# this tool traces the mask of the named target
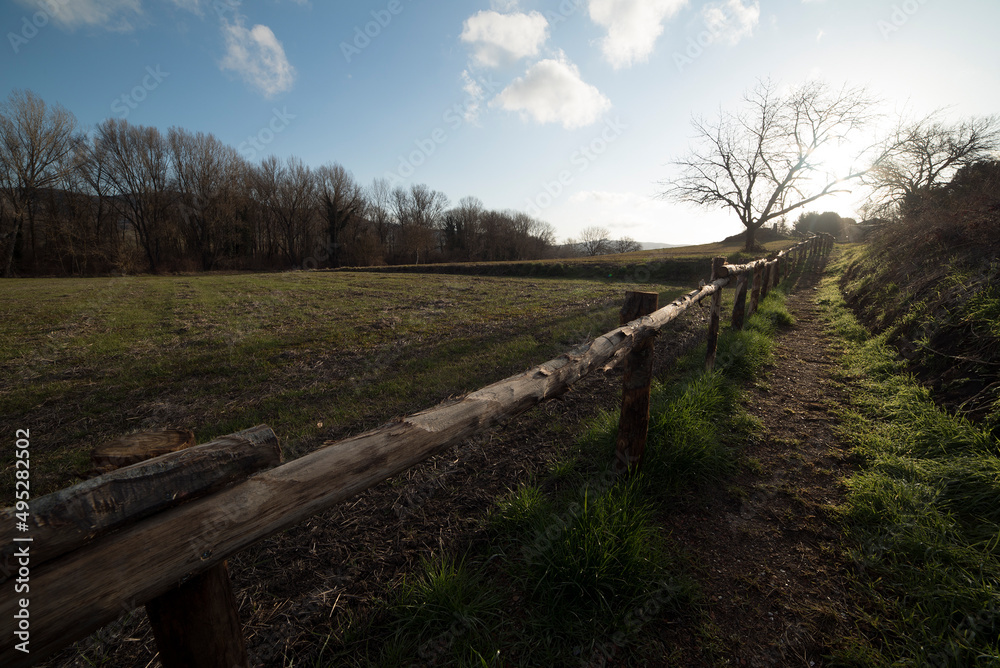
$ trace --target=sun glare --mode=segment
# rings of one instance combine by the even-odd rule
[[[825,175],[837,178],[843,178],[861,168],[859,157],[860,149],[852,143],[844,142],[836,144],[829,144],[822,147],[813,156],[820,172]]]

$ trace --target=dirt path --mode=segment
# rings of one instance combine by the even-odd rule
[[[829,510],[845,496],[841,481],[850,471],[849,455],[834,434],[832,408],[842,400],[830,377],[834,362],[815,301],[820,270],[803,275],[787,303],[797,323],[779,335],[775,367],[747,393],[746,408],[765,425],[764,433],[744,449],[749,464],[716,495],[698,493],[672,519],[670,529],[690,556],[706,600],[714,643],[700,639],[676,639],[684,648],[682,658],[668,665],[804,666],[814,668],[825,665],[823,657],[848,623],[851,608],[846,590],[846,568]]]

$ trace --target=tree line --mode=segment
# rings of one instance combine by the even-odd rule
[[[333,162],[314,169],[299,159],[270,156],[254,164],[213,135],[172,126],[165,134],[156,128],[130,124],[125,119],[107,119],[87,134],[81,131],[73,114],[60,105],[50,105],[30,91],[16,90],[0,107],[0,270],[4,276],[49,274],[84,275],[139,272],[285,269],[450,261],[484,261],[537,259],[551,254],[555,241],[553,226],[521,212],[489,210],[475,197],[465,197],[453,208],[445,194],[424,184],[394,185],[382,177],[361,185],[344,166]]]

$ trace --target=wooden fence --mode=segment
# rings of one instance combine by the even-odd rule
[[[15,508],[0,511],[0,558],[7,567],[0,595],[0,666],[30,666],[140,605],[146,606],[164,667],[243,667],[249,663],[225,559],[271,535],[334,506],[499,422],[563,392],[594,369],[609,370],[624,360],[622,408],[615,467],[625,474],[641,466],[648,422],[653,338],[664,327],[701,299],[712,298],[706,366],[713,369],[720,326],[723,287],[735,286],[732,326],[740,329],[763,297],[795,267],[833,249],[833,237],[820,234],[771,257],[739,266],[715,258],[710,281],[660,309],[656,293],[629,293],[621,315],[622,326],[552,360],[467,395],[393,421],[380,428],[323,447],[280,466],[276,435],[265,425],[111,472],[32,502],[28,532],[15,532]],[[27,579],[28,590],[11,585]]]

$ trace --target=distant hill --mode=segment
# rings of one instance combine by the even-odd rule
[[[684,247],[684,244],[665,244],[654,242],[639,242],[643,250],[655,250],[669,248],[677,248]]]
[[[792,236],[779,232],[772,228],[766,227],[758,229],[755,235],[755,239],[758,244],[763,244],[768,242],[792,239]],[[739,243],[745,241],[745,232],[740,232],[723,240],[722,243]]]

